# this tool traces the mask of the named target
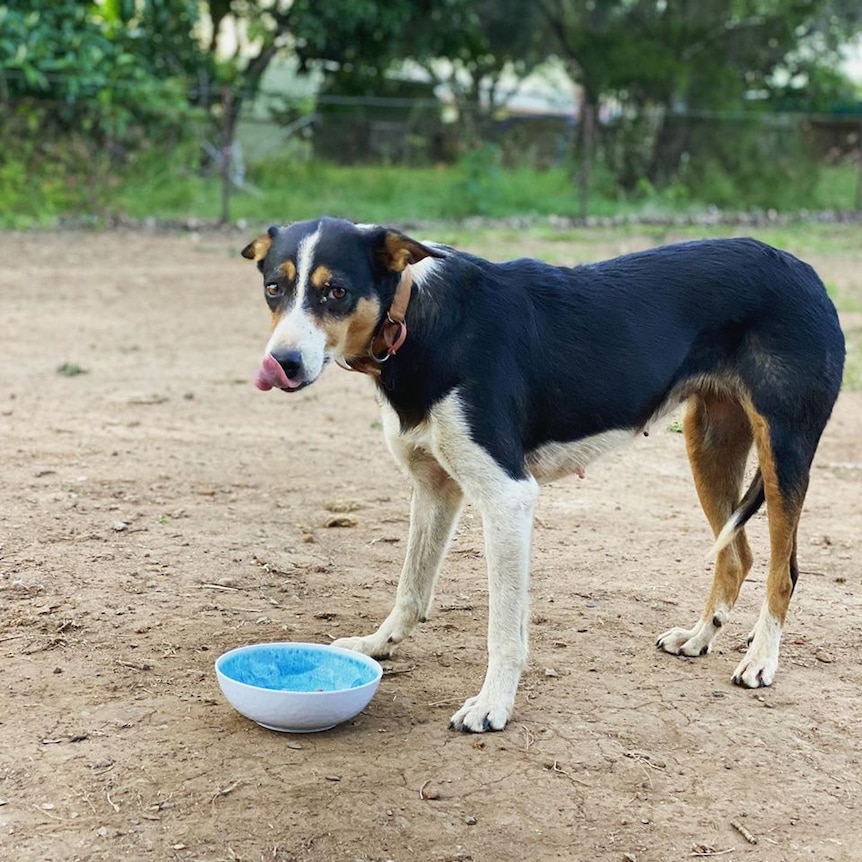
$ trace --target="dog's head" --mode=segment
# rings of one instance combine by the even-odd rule
[[[379,325],[386,315],[400,277],[406,267],[427,257],[436,257],[440,254],[394,229],[376,226],[357,225],[341,220],[324,218],[268,229],[267,233],[253,240],[241,252],[245,258],[255,261],[263,277],[265,299],[272,313],[272,333],[254,383],[261,389],[279,388],[294,392],[314,382],[331,359],[364,356]]]

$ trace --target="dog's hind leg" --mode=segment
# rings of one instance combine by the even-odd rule
[[[430,612],[434,586],[447,548],[450,542],[462,505],[463,495],[459,487],[433,458],[420,450],[405,447],[404,451],[399,453],[399,460],[407,467],[413,486],[407,551],[396,594],[395,603],[390,613],[375,633],[367,636],[342,638],[335,641],[336,645],[377,657],[388,657],[396,644],[408,635],[418,622],[422,622]]]
[[[766,598],[751,636],[746,654],[733,673],[732,680],[739,685],[751,688],[771,685],[777,670],[780,640],[790,600],[798,578],[797,553],[797,530],[809,478],[810,467],[818,435],[814,438],[788,423],[768,419],[751,408],[750,414],[764,487],[769,525],[770,557],[766,588]]]
[[[693,396],[689,403],[684,422],[685,440],[697,492],[703,509],[716,537],[720,535],[738,505],[746,462],[753,440],[750,422],[742,406],[735,400],[701,393]],[[743,529],[739,529],[717,555],[713,583],[702,616],[692,628],[673,628],[658,637],[657,646],[669,653],[690,656],[705,655],[711,650],[714,638],[727,621],[742,584],[752,564],[752,555]]]

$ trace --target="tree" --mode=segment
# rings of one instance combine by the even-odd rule
[[[395,66],[414,60],[435,84],[442,85],[452,95],[462,121],[463,136],[472,143],[481,137],[481,128],[498,107],[504,74],[518,80],[542,59],[535,38],[535,4],[529,0],[392,0],[385,5],[373,0],[345,0],[323,4],[312,0],[296,0],[291,10],[296,52],[304,68],[319,63],[336,79],[351,79],[369,91]]]
[[[601,101],[614,101],[622,118],[629,116],[643,145],[639,149],[631,139],[623,149],[623,166],[618,175],[625,186],[632,186],[645,172],[653,179],[663,170],[675,170],[672,159],[681,155],[679,146],[673,148],[663,134],[666,116],[676,111],[738,111],[752,105],[752,95],[772,93],[778,79],[794,78],[794,71],[834,60],[839,46],[856,32],[862,17],[862,6],[852,0],[600,0],[537,0],[540,11],[555,46],[582,91],[580,137],[583,165],[592,150],[596,112]],[[640,153],[639,164],[631,164],[631,155]]]
[[[567,63],[575,80],[584,87],[588,104],[609,96],[638,105],[683,106],[695,109],[738,107],[748,92],[766,87],[778,70],[791,70],[800,63],[835,61],[839,47],[856,33],[862,19],[862,6],[851,0],[624,0],[538,0],[539,9],[560,54]]]
[[[431,4],[426,25],[417,39],[412,36],[402,48],[402,54],[417,61],[435,82],[450,92],[458,108],[464,137],[469,145],[483,138],[486,126],[520,81],[546,57],[537,36],[537,8],[533,0],[446,0]]]
[[[191,33],[197,15],[194,0],[152,0],[138,5],[120,0],[109,0],[103,4],[67,0],[29,4],[11,4],[0,8],[0,95],[6,101],[38,100],[54,103],[50,119],[62,129],[116,140],[143,126],[163,127],[166,116],[181,112],[188,106],[187,75],[205,61]]]

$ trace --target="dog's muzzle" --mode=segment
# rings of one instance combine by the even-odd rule
[[[278,388],[287,391],[294,391],[305,385],[306,381],[301,379],[302,371],[302,363],[298,351],[288,351],[283,354],[267,354],[263,359],[254,379],[255,386],[262,391]]]

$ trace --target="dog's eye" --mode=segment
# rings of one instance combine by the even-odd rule
[[[337,301],[344,299],[348,292],[343,287],[336,285],[331,285],[328,289],[326,294],[327,298]]]
[[[282,288],[276,283],[267,283],[264,288],[265,293],[268,298],[276,298],[280,297],[283,293]]]

